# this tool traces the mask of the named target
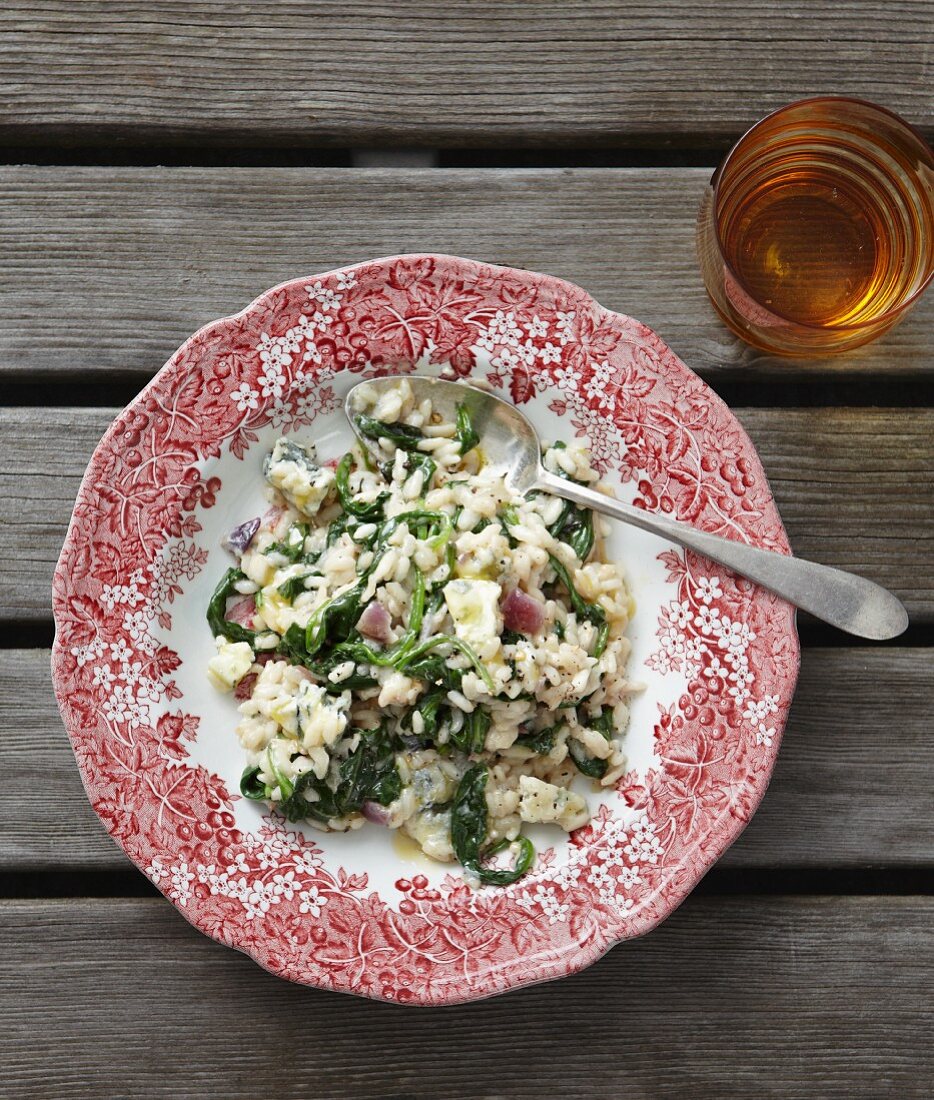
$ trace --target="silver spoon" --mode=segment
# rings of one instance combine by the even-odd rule
[[[633,507],[548,472],[542,465],[540,440],[534,427],[517,408],[493,394],[462,383],[421,376],[405,376],[418,402],[428,398],[444,419],[454,421],[457,405],[465,405],[480,439],[485,463],[503,476],[508,487],[521,496],[536,489],[573,501],[697,552],[768,589],[802,609],[848,633],[875,641],[898,637],[908,627],[908,612],[891,592],[864,578],[813,562],[768,551],[700,531],[677,521]],[[380,395],[400,383],[402,376],[365,381],[352,388],[345,399],[345,412],[360,442],[375,453],[376,444],[361,434],[356,418],[363,411],[358,390],[364,385]]]

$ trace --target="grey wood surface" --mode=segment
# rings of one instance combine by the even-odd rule
[[[804,650],[799,685],[771,786],[753,821],[721,863],[730,868],[849,869],[872,865],[915,869],[929,865],[934,845],[934,816],[930,813],[934,774],[934,744],[930,736],[930,717],[934,709],[934,653],[931,649],[813,648]],[[105,832],[89,804],[51,691],[48,650],[1,650],[0,659],[0,769],[7,791],[0,803],[0,871],[115,870],[132,866]],[[55,792],[55,798],[36,797],[37,759],[41,759],[42,789]],[[22,699],[34,701],[24,710]]]
[[[694,254],[694,215],[713,166],[742,129],[769,110],[803,95],[841,92],[885,103],[934,136],[934,0],[726,0],[419,3],[165,0],[9,0],[0,6],[0,389],[0,617],[6,628],[0,663],[0,1097],[287,1097],[575,1100],[674,1097],[914,1098],[932,1095],[934,899],[924,881],[934,862],[934,659],[929,625],[934,619],[934,292],[884,340],[835,360],[795,362],[762,355],[726,333],[707,301]],[[379,255],[418,250],[450,252],[552,273],[581,284],[606,306],[640,318],[728,397],[758,448],[797,553],[865,573],[896,590],[910,608],[914,632],[903,647],[854,646],[827,630],[804,648],[801,678],[772,783],[754,820],[695,895],[651,935],[618,947],[584,974],[482,1003],[426,1013],[288,985],[195,931],[163,898],[65,896],[140,890],[143,884],[89,807],[50,687],[50,578],[86,461],[119,405],[199,326],[238,310],[274,283]],[[618,164],[620,168],[483,168],[503,164]],[[274,166],[330,162],[356,169]]]
[[[168,903],[156,898],[0,902],[0,1051],[6,1095],[21,1097],[260,1097],[529,1098],[559,1096],[571,1099],[668,1096],[845,1098],[928,1097],[934,1068],[931,1044],[934,898],[694,898],[649,936],[617,947],[583,974],[471,1005],[428,1011],[372,1003],[290,985],[194,931]]]
[[[728,140],[768,110],[810,94],[850,94],[883,101],[921,125],[934,126],[930,62],[934,31],[932,3],[812,0],[637,3],[580,1],[510,3],[314,3],[276,0],[219,5],[206,3],[7,0],[0,15],[0,64],[8,94],[0,114],[0,138],[17,141],[89,139],[99,135],[170,140],[224,138],[242,143],[337,144],[538,144],[697,143]]]
[[[840,358],[797,363],[758,353],[727,333],[706,298],[695,255],[693,222],[709,169],[437,170],[66,168],[0,167],[0,209],[16,210],[16,217],[0,218],[0,379],[65,379],[77,384],[126,374],[143,384],[193,331],[216,318],[238,311],[264,290],[285,280],[382,255],[414,251],[441,251],[553,273],[583,286],[607,307],[635,316],[654,328],[691,367],[713,381],[731,376],[752,383],[771,378],[783,383],[807,373],[838,385],[843,371],[876,376],[897,394],[898,379],[934,373],[929,335],[934,321],[934,294],[924,298],[903,323],[878,342]]]
[[[831,409],[739,409],[735,411],[758,448],[796,554],[862,573],[894,590],[905,602],[916,622],[934,617],[934,409]],[[0,552],[18,563],[17,569],[0,572],[0,618],[49,619],[51,579],[84,468],[117,409],[56,408],[0,408]],[[50,461],[49,424],[57,426],[54,461]]]

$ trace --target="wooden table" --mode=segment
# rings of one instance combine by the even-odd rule
[[[0,10],[0,487],[0,620],[0,776],[0,1095],[12,1097],[385,1097],[930,1096],[934,1090],[932,1052],[934,701],[934,293],[882,343],[833,362],[781,362],[744,347],[719,325],[705,297],[693,254],[693,217],[703,184],[723,150],[752,120],[794,97],[836,91],[882,101],[934,135],[934,2],[720,0],[717,4],[596,2],[528,3],[123,3],[8,0]],[[771,789],[747,832],[675,915],[649,937],[619,947],[581,976],[470,1006],[421,1012],[290,986],[196,932],[139,875],[103,831],[86,800],[49,686],[50,578],[84,466],[109,420],[191,331],[284,279],[385,253],[435,249],[552,272],[583,284],[603,303],[644,319],[730,402],[759,448],[796,551],[863,572],[894,589],[911,610],[911,628],[895,645],[865,646],[805,620],[801,682]]]

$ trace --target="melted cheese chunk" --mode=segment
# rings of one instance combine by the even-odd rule
[[[254,652],[247,642],[229,642],[221,635],[215,639],[217,654],[208,661],[207,672],[209,679],[214,686],[223,691],[230,691],[249,672],[254,660]]]
[[[310,517],[316,514],[335,482],[334,472],[328,468],[316,465],[314,447],[301,445],[282,438],[276,443],[264,466],[264,474],[268,483],[278,490],[287,501],[305,515]]]
[[[295,698],[298,726],[303,746],[307,749],[322,745],[330,747],[340,738],[347,726],[351,695],[349,691],[337,696],[331,696],[321,687],[307,680],[301,682]]]
[[[444,589],[444,598],[454,623],[456,635],[462,640],[474,646],[480,646],[501,634],[503,624],[499,605],[501,586],[493,581],[474,579],[459,579],[449,582]]]
[[[531,776],[522,775],[519,780],[520,799],[519,804],[519,815],[522,820],[531,823],[556,823],[566,830],[570,831],[586,823],[590,816],[586,803],[582,797],[575,793]]]

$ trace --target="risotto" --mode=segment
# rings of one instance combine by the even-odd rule
[[[633,687],[626,678],[631,597],[618,567],[604,558],[605,521],[583,508],[541,492],[517,497],[484,462],[482,445],[462,405],[454,422],[445,422],[427,401],[417,404],[407,381],[378,396],[363,388],[357,428],[374,446],[346,454],[336,465],[319,462],[313,444],[280,438],[263,464],[271,508],[233,531],[227,544],[239,562],[222,577],[207,612],[217,651],[207,665],[210,680],[240,700],[237,736],[246,755],[241,794],[267,804],[287,819],[327,830],[357,829],[366,822],[403,831],[432,859],[459,862],[476,882],[505,885],[519,878],[534,862],[533,845],[522,833],[523,823],[552,823],[569,832],[590,820],[586,799],[570,786],[579,774],[604,787],[614,785],[627,764],[621,745]],[[597,482],[586,449],[557,442],[544,450],[544,463],[553,473],[589,484]]]

